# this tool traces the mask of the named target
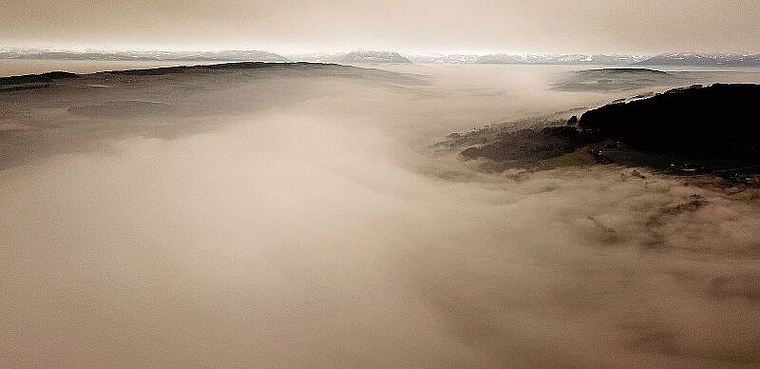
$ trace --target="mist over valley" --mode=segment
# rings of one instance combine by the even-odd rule
[[[484,171],[483,159],[465,160],[460,151],[481,141],[453,147],[440,144],[494,127],[508,131],[564,125],[571,116],[623,99],[694,84],[760,82],[757,71],[646,72],[643,80],[627,73],[563,66],[393,64],[381,68],[305,63],[246,63],[35,76],[0,80],[0,267],[1,310],[0,366],[76,366],[453,367],[756,367],[760,362],[760,263],[758,188],[709,176],[678,176],[643,166],[581,163]]]

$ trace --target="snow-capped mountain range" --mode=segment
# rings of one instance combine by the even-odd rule
[[[7,49],[0,51],[0,59],[43,60],[82,60],[105,61],[181,61],[186,60],[191,61],[243,61],[266,62],[290,62],[287,58],[277,54],[265,51],[257,50],[200,51],[82,51],[68,51],[37,49]]]
[[[419,53],[417,54],[403,55],[408,59],[414,63],[423,64],[471,64],[476,62],[480,55],[470,54],[452,54],[430,53]]]
[[[0,59],[37,60],[82,60],[105,61],[205,61],[302,62],[357,64],[376,63],[461,64],[526,64],[549,65],[653,66],[736,67],[760,67],[760,53],[669,53],[653,56],[618,54],[510,54],[506,53],[486,54],[454,53],[450,54],[438,53],[418,53],[402,54],[391,51],[375,51],[359,50],[351,52],[294,54],[285,56],[262,50],[190,51],[76,51],[14,48],[12,49],[0,49]]]
[[[323,63],[337,63],[341,62],[343,58],[348,54],[346,53],[329,53],[319,52],[317,53],[312,53],[290,54],[285,56],[290,60],[296,62]]]
[[[626,65],[635,63],[646,59],[646,56],[634,55],[606,54],[529,54],[525,55],[515,54],[490,54],[479,57],[475,63],[480,64],[573,64],[615,65]]]
[[[760,67],[760,54],[756,53],[749,54],[733,53],[668,53],[658,55],[636,63],[636,65],[647,66],[698,66],[713,67],[717,66],[736,67]]]
[[[351,64],[358,63],[411,63],[410,60],[396,52],[382,51],[372,51],[358,50],[347,54],[341,59],[341,63]]]

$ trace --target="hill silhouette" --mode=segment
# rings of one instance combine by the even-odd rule
[[[696,86],[672,90],[644,99],[607,105],[584,113],[580,118],[579,125],[584,130],[597,132],[603,136],[617,141],[621,141],[635,148],[660,152],[673,152],[755,162],[759,162],[758,149],[760,145],[760,130],[758,115],[760,111],[760,85],[740,84],[731,85],[723,84],[716,84],[708,87]]]

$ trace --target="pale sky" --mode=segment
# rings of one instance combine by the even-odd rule
[[[760,0],[441,0],[383,0],[361,1],[329,0],[315,1],[293,0],[169,0],[159,1],[137,0],[78,0],[62,1],[40,0],[4,0],[0,6],[0,47],[22,47],[142,49],[262,49],[282,53],[325,51],[349,51],[357,48],[394,50],[404,52],[588,52],[651,53],[675,51],[721,51],[760,52]]]

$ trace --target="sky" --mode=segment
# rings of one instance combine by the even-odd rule
[[[77,0],[61,1],[39,0],[3,0],[0,16],[0,47],[45,47],[65,49],[147,49],[186,50],[261,49],[282,53],[348,51],[356,49],[380,49],[404,52],[589,52],[648,53],[690,51],[760,52],[760,1],[754,0],[501,0],[379,0],[357,1],[333,0],[308,1],[302,0],[170,0],[158,1],[136,0]]]

